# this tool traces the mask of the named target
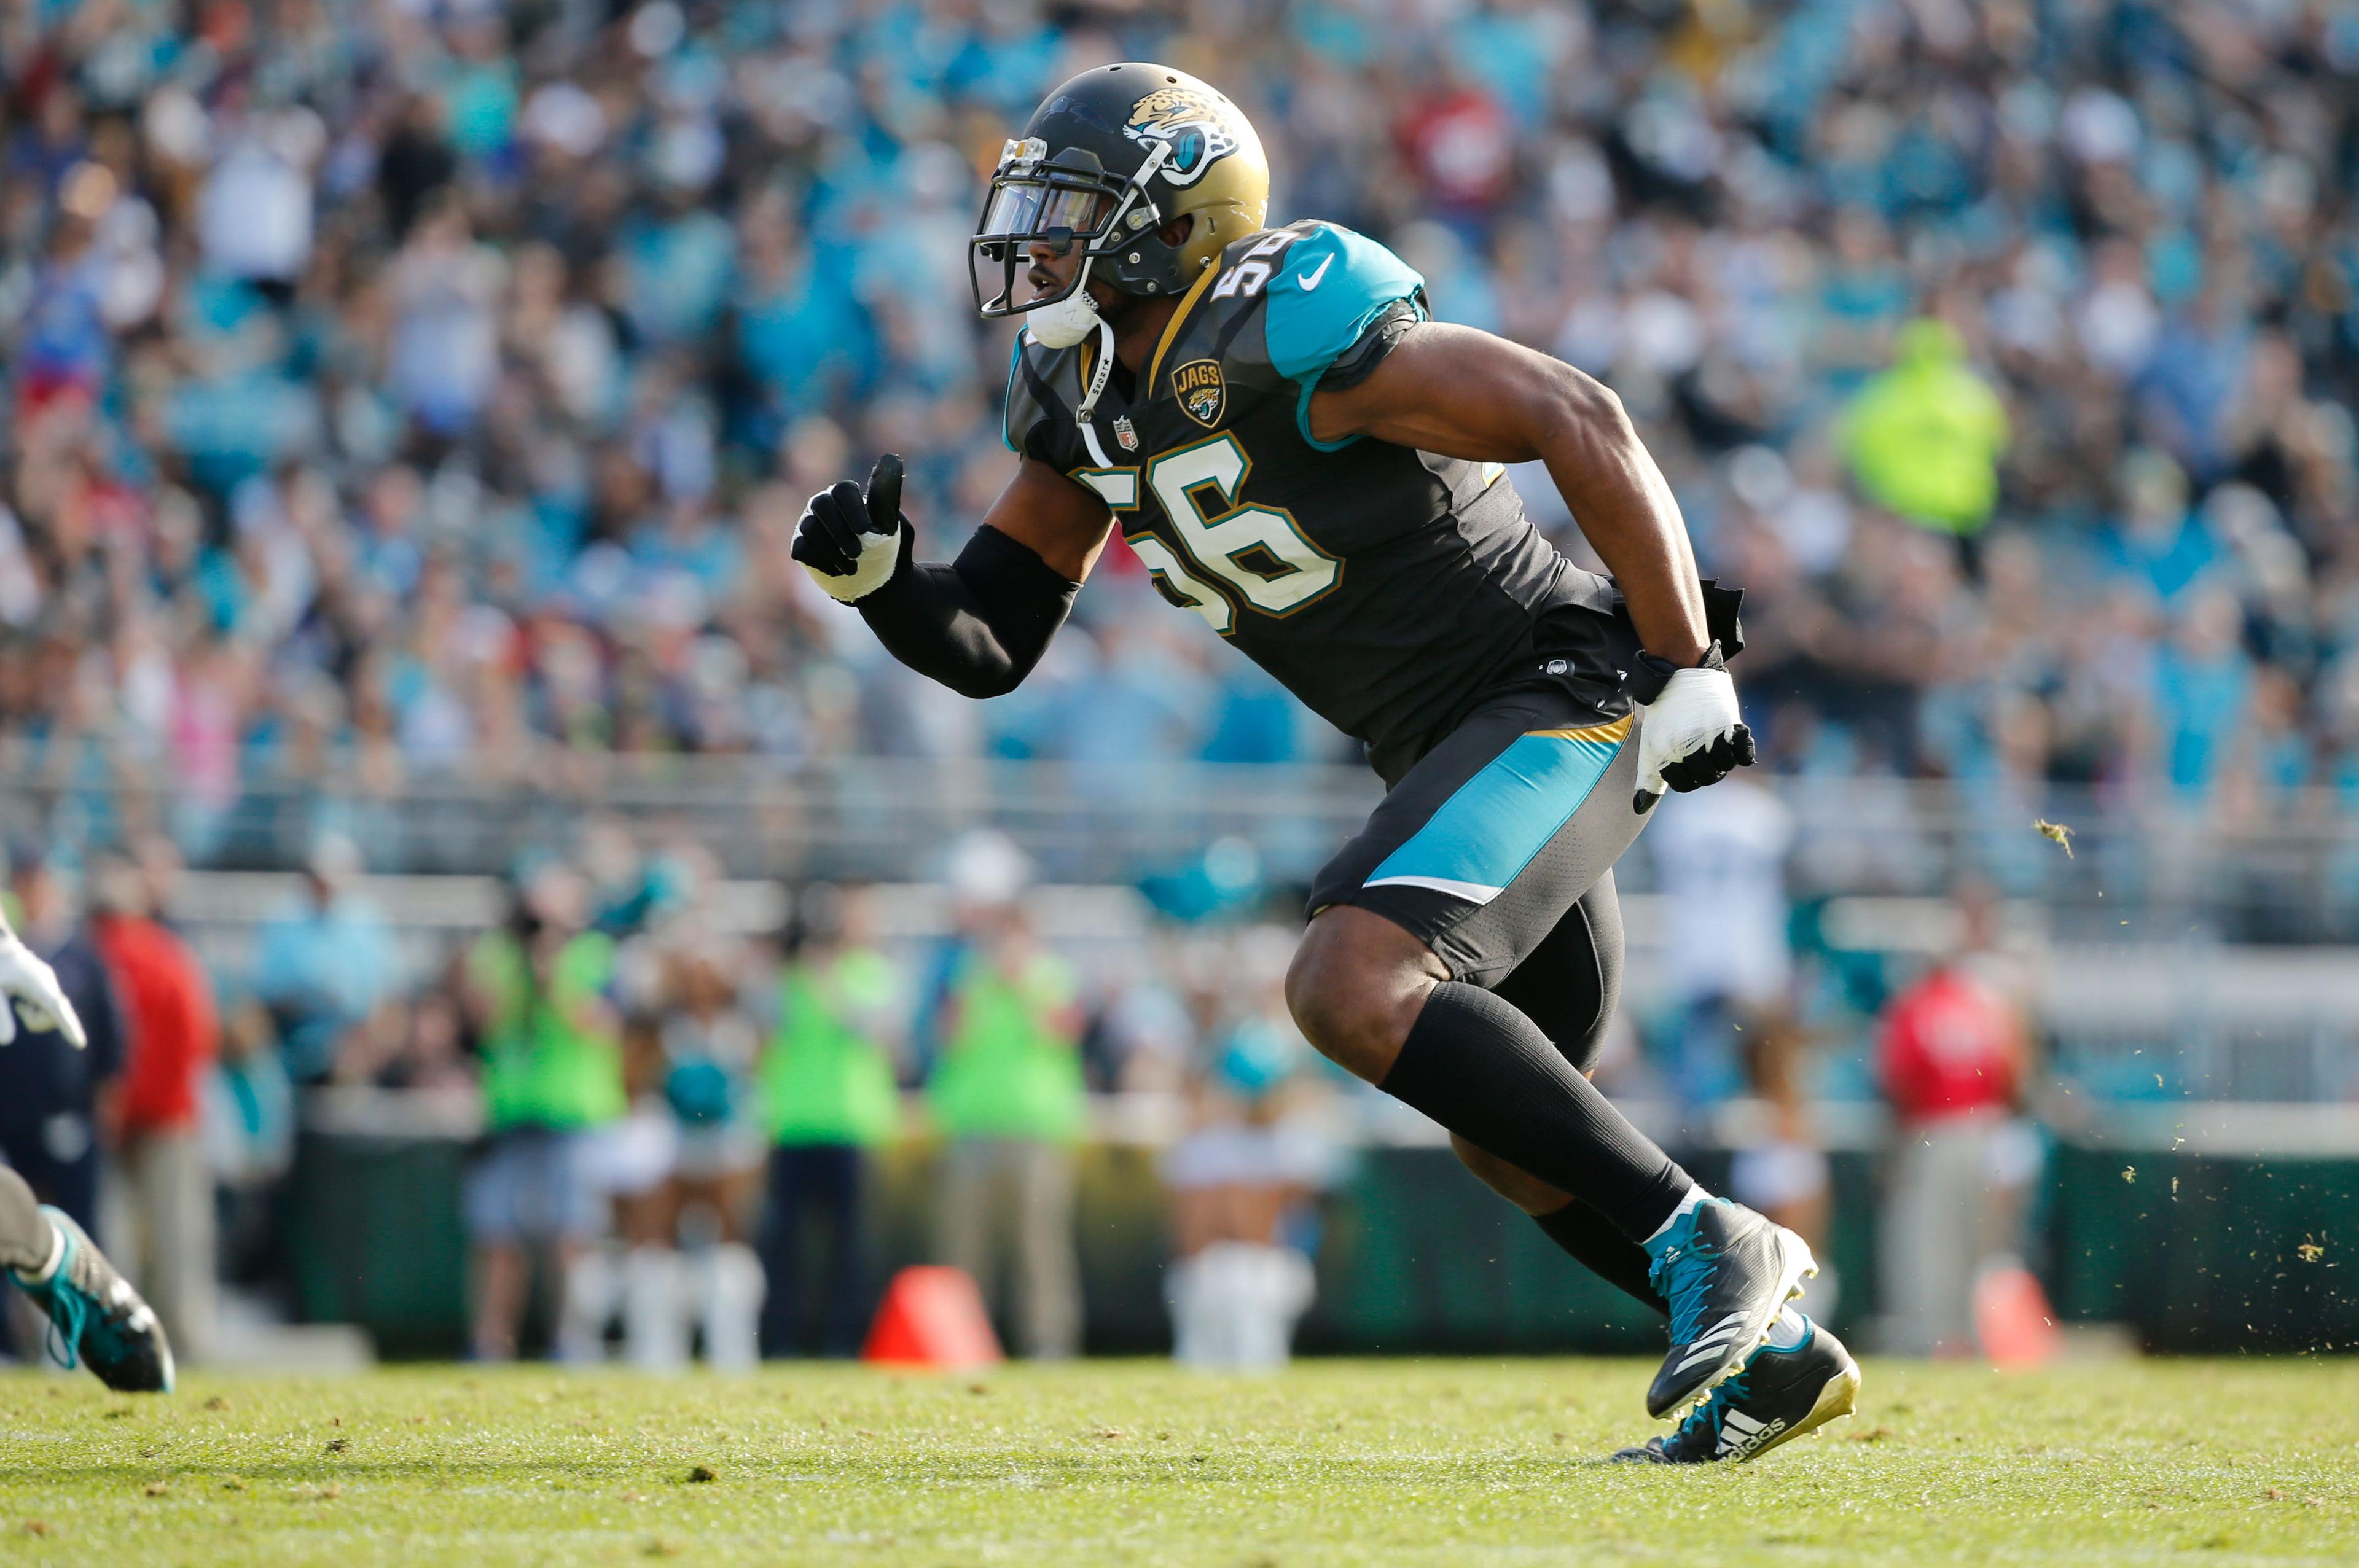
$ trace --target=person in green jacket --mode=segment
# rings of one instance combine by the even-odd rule
[[[1081,1348],[1082,1299],[1074,1234],[1075,1144],[1084,1130],[1087,1096],[1078,1052],[1081,1022],[1072,971],[1036,944],[1019,910],[1012,904],[989,912],[951,975],[940,1030],[941,1049],[926,1090],[934,1122],[947,1140],[937,1210],[937,1256],[973,1275],[988,1292],[995,1281],[1004,1231],[1014,1242],[1012,1316],[1020,1350],[1036,1359],[1070,1357]]]
[[[558,1294],[603,1221],[599,1198],[582,1166],[585,1136],[621,1117],[626,1108],[614,1022],[603,999],[614,956],[611,939],[582,929],[580,882],[570,871],[552,867],[519,892],[508,924],[480,937],[464,962],[463,989],[481,1044],[488,1145],[467,1181],[463,1213],[475,1253],[473,1352],[483,1361],[513,1359],[528,1285],[532,1251],[552,1252],[550,1277]]]
[[[761,1329],[766,1355],[794,1354],[805,1346],[804,1321],[811,1285],[819,1291],[821,1353],[846,1357],[857,1353],[868,1301],[864,1208],[874,1150],[897,1135],[901,1107],[891,1050],[905,1000],[901,972],[874,944],[873,902],[864,889],[813,884],[798,896],[777,987],[776,1023],[757,1066],[757,1085],[768,1138],[767,1206],[759,1249],[769,1283]],[[827,1246],[814,1281],[803,1268],[813,1229],[824,1231]]]
[[[1898,335],[1895,363],[1867,383],[1843,415],[1842,446],[1855,480],[1867,499],[1913,523],[1970,541],[1986,524],[1997,503],[1999,460],[2009,440],[2008,418],[1997,393],[1964,362],[1964,346],[1954,329],[1938,319],[1923,318],[1907,323]]]

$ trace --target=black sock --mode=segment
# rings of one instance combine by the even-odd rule
[[[31,1273],[46,1267],[57,1244],[55,1228],[39,1208],[38,1198],[17,1171],[0,1165],[0,1268]],[[9,1005],[5,998],[0,998],[0,1006]]]
[[[1540,1229],[1573,1260],[1658,1314],[1668,1314],[1667,1304],[1650,1283],[1650,1260],[1645,1249],[1614,1228],[1602,1214],[1577,1198],[1552,1213],[1532,1217]]]
[[[1667,1220],[1693,1184],[1686,1173],[1623,1117],[1560,1054],[1537,1025],[1510,1003],[1474,985],[1448,981],[1434,987],[1381,1087],[1486,1152],[1588,1203],[1631,1242],[1642,1242]]]

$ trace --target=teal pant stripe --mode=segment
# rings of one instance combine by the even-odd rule
[[[1414,877],[1495,889],[1506,887],[1583,804],[1619,751],[1619,742],[1539,734],[1521,735],[1451,796],[1415,835],[1398,847],[1368,877],[1367,883]]]

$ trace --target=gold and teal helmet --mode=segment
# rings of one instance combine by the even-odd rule
[[[1002,152],[971,249],[970,270],[977,308],[984,317],[1008,317],[1058,302],[1094,276],[1121,293],[1146,297],[1182,295],[1231,242],[1264,227],[1269,173],[1260,141],[1249,121],[1223,94],[1191,76],[1155,63],[1125,62],[1083,72],[1055,89]],[[1033,243],[1047,243],[1061,255],[1079,243],[1086,259],[1069,287],[1016,304],[1015,285]],[[1158,231],[1184,215],[1194,221],[1177,245],[1160,240]]]

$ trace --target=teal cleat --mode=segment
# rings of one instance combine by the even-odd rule
[[[1647,1394],[1647,1412],[1659,1419],[1671,1415],[1731,1377],[1768,1336],[1786,1303],[1802,1292],[1802,1281],[1818,1271],[1810,1248],[1799,1236],[1725,1198],[1709,1198],[1674,1220],[1659,1238],[1648,1242],[1651,1283],[1669,1305],[1671,1347]]]
[[[51,1325],[52,1354],[67,1368],[82,1364],[112,1390],[129,1392],[170,1392],[175,1383],[175,1363],[164,1329],[154,1313],[76,1223],[60,1210],[44,1205],[42,1211],[62,1237],[64,1253],[48,1277],[37,1281],[15,1272],[14,1280],[46,1313]]]
[[[1699,1464],[1750,1460],[1854,1410],[1862,1380],[1859,1368],[1844,1346],[1830,1331],[1804,1317],[1802,1337],[1794,1346],[1765,1346],[1694,1408],[1671,1435],[1652,1437],[1642,1446],[1625,1448],[1612,1455],[1614,1461],[1658,1464]]]

